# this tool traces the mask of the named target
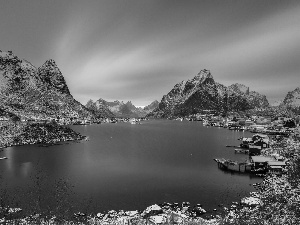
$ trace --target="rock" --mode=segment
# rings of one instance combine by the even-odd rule
[[[162,208],[156,204],[153,205],[148,207],[143,211],[143,215],[149,215],[147,214],[156,215],[162,212]]]
[[[251,197],[246,197],[242,199],[241,200],[241,204],[251,206],[255,206],[261,204],[261,200],[259,198]]]
[[[125,214],[126,215],[130,217],[133,217],[139,214],[140,213],[136,210],[134,211],[126,211]]]
[[[161,224],[166,222],[166,218],[164,216],[160,215],[155,215],[157,216],[153,216],[149,217],[150,222],[151,222],[155,224]]]

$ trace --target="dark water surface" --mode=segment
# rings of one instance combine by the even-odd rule
[[[121,209],[128,210],[143,209],[153,203],[190,201],[192,204],[201,203],[206,210],[216,208],[218,204],[223,203],[228,204],[239,199],[255,189],[248,184],[260,182],[261,178],[251,177],[247,174],[234,174],[220,170],[213,158],[229,158],[235,160],[244,160],[249,156],[242,154],[235,154],[233,148],[226,148],[225,145],[238,145],[240,136],[250,137],[252,133],[232,131],[223,128],[205,127],[199,122],[156,120],[142,122],[141,126],[127,123],[106,124],[83,126],[71,126],[74,130],[89,137],[90,141],[72,142],[66,144],[47,147],[41,147],[35,145],[12,147],[6,149],[0,153],[0,157],[6,156],[10,159],[0,161],[0,173],[2,177],[1,181],[12,192],[18,187],[20,188],[19,195],[28,191],[32,182],[32,175],[42,170],[44,186],[51,190],[52,184],[60,178],[67,179],[74,187],[73,201],[80,202],[84,199],[91,199],[90,204],[95,211],[100,211],[112,209]]]

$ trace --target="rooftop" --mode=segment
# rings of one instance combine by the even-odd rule
[[[275,161],[276,160],[272,157],[262,156],[251,156],[251,158],[254,163],[258,163],[265,162]]]
[[[268,164],[270,166],[286,166],[286,163],[282,161],[269,161]]]

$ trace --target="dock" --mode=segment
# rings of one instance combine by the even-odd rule
[[[219,168],[222,169],[237,172],[250,172],[251,170],[252,165],[251,163],[246,161],[247,162],[240,162],[234,161],[227,159],[222,158],[220,159],[215,159],[213,160],[217,162]]]

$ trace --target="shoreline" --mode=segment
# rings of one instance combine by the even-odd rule
[[[7,135],[6,138],[1,137],[0,141],[0,151],[8,147],[37,144],[48,145],[56,144],[60,142],[77,141],[83,140],[87,138],[87,137],[80,134],[68,127],[55,124],[41,124],[35,123],[37,124],[21,124],[15,125],[9,124],[6,128],[6,132],[10,135]]]

